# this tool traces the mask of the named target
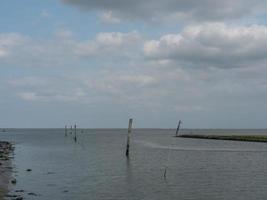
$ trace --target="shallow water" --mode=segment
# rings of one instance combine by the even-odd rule
[[[11,192],[21,188],[26,191],[21,195],[26,199],[46,200],[50,199],[65,200],[109,200],[113,199],[142,200],[169,200],[173,199],[204,200],[230,200],[235,199],[239,200],[267,199],[267,167],[267,143],[261,143],[230,141],[177,138],[173,137],[175,130],[164,130],[140,129],[134,130],[131,140],[130,158],[128,161],[125,156],[126,130],[120,129],[102,129],[78,131],[78,143],[74,142],[72,135],[65,137],[63,129],[12,129],[5,133],[0,133],[0,140],[8,140],[16,143],[15,157],[13,162],[17,184],[11,187]],[[183,130],[183,132],[192,133],[238,134],[242,133],[249,134],[267,134],[267,130],[203,130]],[[29,196],[27,192],[34,192],[39,196]],[[167,165],[166,179],[162,176]],[[32,172],[26,172],[30,168]]]

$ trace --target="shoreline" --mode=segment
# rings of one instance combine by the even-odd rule
[[[4,199],[8,192],[8,188],[11,178],[12,171],[11,160],[10,156],[13,151],[14,150],[12,145],[10,142],[0,141],[0,199]]]
[[[183,135],[178,135],[177,137],[185,138],[200,139],[205,139],[222,140],[238,141],[247,142],[258,142],[267,143],[267,135],[203,135],[189,134],[185,135],[185,134]]]

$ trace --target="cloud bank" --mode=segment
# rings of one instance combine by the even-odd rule
[[[167,60],[175,62],[187,67],[197,67],[204,68],[209,67],[224,68],[247,67],[252,67],[266,62],[267,42],[267,27],[265,26],[254,25],[250,26],[229,26],[222,23],[213,23],[211,24],[207,24],[191,26],[186,27],[181,33],[164,35],[158,40],[147,41],[144,45],[144,53],[149,59],[160,60]]]
[[[248,0],[234,0],[236,1],[228,0],[221,1],[217,0],[197,0],[199,1],[191,0],[149,0],[145,1],[139,0],[132,1],[132,0],[67,0],[61,0],[62,2],[79,7],[82,10],[98,10],[111,13],[113,14],[113,19],[120,18],[137,19],[154,21],[158,21],[163,18],[169,17],[171,18],[175,17],[179,19],[187,19],[197,21],[219,21],[231,19],[236,19],[248,16],[254,15],[255,13],[264,12],[266,11],[266,2],[261,0],[256,0],[252,1]]]
[[[135,49],[141,49],[143,39],[139,33],[134,31],[126,33],[118,32],[99,32],[94,38],[85,40],[80,40],[74,37],[71,31],[65,30],[61,30],[56,32],[52,38],[35,39],[23,35],[10,33],[0,34],[0,63],[4,66],[9,64],[16,65],[20,65],[26,67],[65,67],[70,65],[74,65],[83,58],[91,59],[91,61],[112,62],[112,60],[121,59],[129,59],[134,56],[139,52]]]

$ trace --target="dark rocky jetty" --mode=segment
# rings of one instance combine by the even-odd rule
[[[205,135],[187,134],[188,135],[183,134],[176,137],[188,138],[199,139],[205,139],[222,140],[229,140],[236,141],[253,142],[262,142],[267,143],[267,135]]]

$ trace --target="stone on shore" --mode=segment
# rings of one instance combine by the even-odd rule
[[[7,142],[2,142],[0,141],[0,180],[0,199],[4,199],[4,198],[7,194],[8,190],[8,186],[11,176],[12,170],[10,158],[10,155],[14,149],[14,148],[11,143]]]

